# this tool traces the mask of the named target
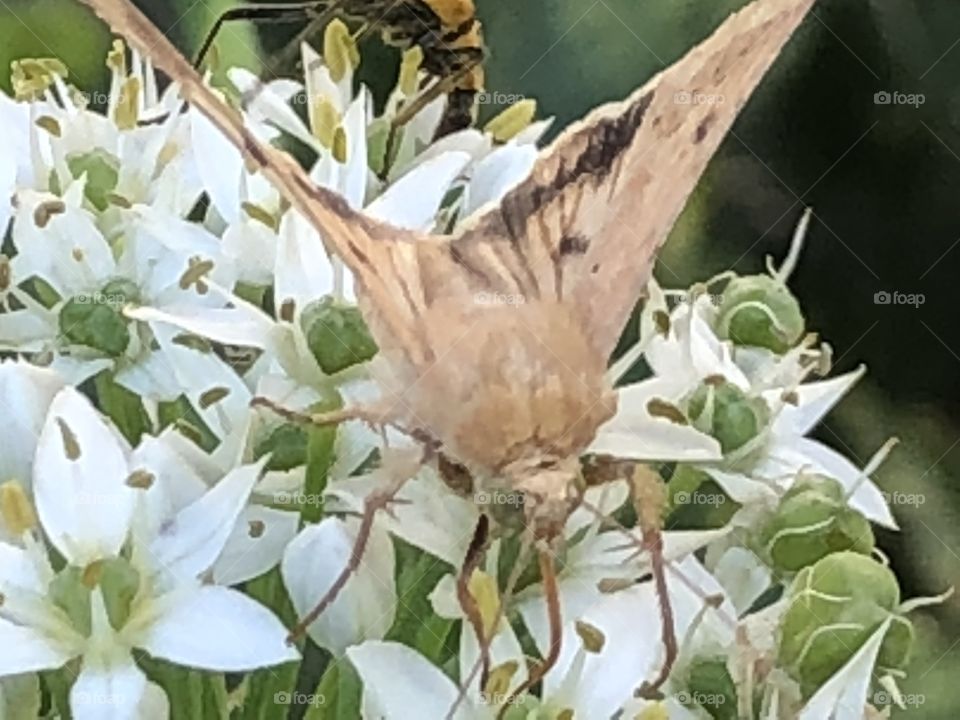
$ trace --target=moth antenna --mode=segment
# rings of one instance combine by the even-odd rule
[[[550,637],[550,646],[546,657],[531,670],[526,681],[523,683],[506,698],[497,714],[497,720],[501,720],[514,701],[543,679],[556,663],[559,658],[562,639],[562,619],[554,558],[552,550],[548,549],[538,550],[538,557],[547,608]]]

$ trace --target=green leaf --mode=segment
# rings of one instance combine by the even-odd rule
[[[140,397],[126,388],[116,383],[112,372],[105,370],[97,375],[94,380],[98,407],[102,411],[107,414],[128,441],[133,445],[137,445],[142,435],[150,433],[151,429],[151,422]]]

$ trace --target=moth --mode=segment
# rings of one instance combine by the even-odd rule
[[[483,91],[485,77],[483,63],[485,56],[482,25],[477,18],[474,0],[301,0],[287,3],[248,3],[226,11],[219,16],[200,47],[195,65],[202,65],[220,29],[225,23],[238,20],[306,23],[304,28],[270,65],[278,70],[292,63],[291,51],[298,54],[300,42],[310,37],[316,29],[338,15],[380,28],[386,43],[403,48],[418,47],[423,51],[422,68],[437,81],[402,114],[409,119],[428,102],[443,93],[447,93],[447,103],[436,132],[436,138],[468,127],[473,123],[477,96]]]
[[[605,377],[606,365],[630,313],[650,279],[656,255],[710,159],[750,95],[815,0],[757,0],[731,16],[709,38],[622,101],[600,107],[569,128],[542,153],[529,176],[497,204],[480,211],[450,236],[428,236],[392,227],[350,209],[340,197],[316,186],[289,156],[259,142],[233,110],[219,100],[165,38],[126,0],[83,0],[181,86],[181,94],[213,122],[316,228],[327,245],[356,275],[361,309],[382,351],[384,403],[372,408],[351,408],[314,420],[331,423],[351,416],[399,426],[463,468],[481,488],[501,488],[523,494],[525,521],[536,543],[551,623],[551,649],[520,690],[540,679],[559,653],[560,624],[551,546],[560,541],[566,519],[581,500],[581,455],[616,409],[616,398]],[[358,563],[373,518],[404,478],[368,501],[352,562],[300,627],[310,623],[331,602]],[[479,532],[472,546],[479,551],[485,541]],[[510,303],[489,302],[491,298],[512,298]]]

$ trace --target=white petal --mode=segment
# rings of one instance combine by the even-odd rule
[[[150,326],[163,352],[167,357],[174,374],[191,404],[214,434],[222,439],[228,436],[247,420],[251,393],[242,380],[230,366],[214,354],[178,344],[174,340],[181,332],[175,328],[163,323],[151,322]],[[226,394],[213,404],[203,402],[202,398],[211,390],[225,390]]]
[[[45,593],[45,585],[37,566],[28,550],[5,542],[0,542],[0,596],[11,593],[11,588],[41,594]]]
[[[681,425],[666,418],[651,416],[648,410],[648,403],[654,399],[669,401],[679,394],[679,389],[672,379],[654,378],[618,389],[618,408],[615,416],[601,427],[589,451],[627,459],[644,460],[674,460],[690,462],[716,460],[723,458],[718,441],[688,425]]]
[[[291,210],[282,217],[279,231],[275,273],[275,304],[278,308],[289,301],[294,301],[296,313],[302,312],[309,303],[333,292],[331,260],[327,255],[316,229],[299,212]],[[329,280],[322,281],[316,276],[321,272]]]
[[[122,660],[104,667],[95,666],[85,659],[81,672],[70,690],[70,706],[73,717],[79,720],[126,720],[137,716],[135,711],[143,699],[147,683],[146,677],[133,661],[132,657],[128,655]]]
[[[124,314],[128,317],[145,322],[163,322],[217,342],[264,349],[269,346],[273,334],[274,324],[268,316],[251,305],[241,301],[231,308],[214,309],[185,306],[181,307],[173,306],[160,309],[147,306],[126,309]]]
[[[872,521],[889,528],[896,529],[897,525],[882,493],[870,479],[861,482],[862,472],[849,459],[824,444],[808,438],[801,438],[792,440],[792,447],[784,447],[778,441],[769,453],[779,459],[793,461],[795,468],[794,472],[805,468],[809,471],[820,472],[839,481],[847,491],[857,484],[857,488],[849,500],[850,506],[859,511]]]
[[[469,162],[471,157],[466,153],[450,152],[422,164],[393,183],[387,191],[365,209],[367,215],[402,228],[421,230],[429,229],[432,225],[438,210],[453,181]]]
[[[347,163],[342,169],[340,190],[346,199],[351,208],[359,210],[364,204],[369,171],[367,157],[367,118],[366,111],[368,99],[367,91],[362,88],[359,95],[351,104],[344,115],[343,124],[347,137]]]
[[[771,584],[771,571],[755,554],[746,548],[730,547],[722,556],[714,569],[714,575],[727,592],[739,615],[749,609],[753,603]]]
[[[462,214],[464,218],[487,204],[499,202],[507,192],[521,182],[529,175],[538,156],[537,148],[533,144],[521,145],[511,143],[495,150],[474,166],[471,180],[468,186]]]
[[[72,654],[52,644],[42,635],[33,629],[15,624],[0,617],[0,644],[4,649],[0,656],[0,677],[8,675],[59,668],[72,658]]]
[[[421,720],[428,718],[444,718],[457,697],[458,691],[452,680],[413,649],[395,642],[368,641],[347,651],[347,656],[357,670],[364,684],[364,720]],[[473,708],[466,700],[454,716],[454,720],[479,720],[494,717],[494,712],[486,708]]]
[[[287,630],[269,610],[236,591],[216,586],[203,586],[193,592],[179,593],[156,620],[147,629],[137,644],[152,654],[177,664],[226,672],[240,672],[297,660],[299,655],[295,648],[286,643]]]
[[[84,565],[96,559],[116,555],[126,539],[138,491],[125,484],[129,471],[124,451],[113,432],[107,427],[86,398],[72,388],[65,388],[54,399],[38,445],[35,467],[34,489],[38,514],[45,531],[58,550],[73,564]],[[69,456],[77,451],[78,455],[73,459]]]
[[[163,525],[160,533],[151,545],[150,556],[162,570],[182,579],[194,579],[212,567],[227,541],[262,469],[263,462],[234,469],[200,498],[182,510],[172,519]]]
[[[235,585],[263,574],[277,565],[281,560],[285,549],[297,534],[299,523],[299,514],[255,505],[251,505],[244,509],[213,568],[213,579],[219,585]]]
[[[2,361],[0,365],[0,408],[7,418],[3,432],[0,436],[0,482],[15,479],[28,488],[32,479],[31,467],[38,438],[49,406],[54,396],[64,386],[64,380],[54,371],[18,361]]]
[[[337,598],[309,628],[308,633],[315,642],[339,656],[348,647],[370,639],[382,639],[394,621],[397,603],[394,575],[394,553],[391,540],[382,527],[375,523],[359,567],[352,575]],[[337,518],[327,518],[319,524],[305,528],[288,546],[281,565],[283,579],[298,615],[302,616],[309,612],[324,595],[347,565],[353,551],[358,523],[344,521]]]
[[[859,369],[828,380],[802,384],[796,389],[797,405],[786,404],[776,418],[773,428],[777,434],[803,436],[813,429],[865,373],[866,369],[862,365]],[[780,402],[779,391],[772,391],[763,395],[773,407]]]
[[[825,717],[835,720],[862,720],[873,673],[873,669],[883,641],[892,620],[888,619],[880,627],[863,645],[851,659],[841,668],[817,691],[800,712],[797,720],[820,720]]]
[[[241,177],[243,170],[243,159],[240,153],[204,115],[192,107],[189,112],[193,147],[203,149],[203,153],[197,153],[197,170],[216,210],[227,223],[234,223],[241,219],[241,201],[240,197]]]

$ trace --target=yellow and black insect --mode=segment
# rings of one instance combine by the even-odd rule
[[[423,53],[423,69],[437,80],[397,118],[399,123],[405,122],[427,102],[442,93],[448,94],[447,106],[436,133],[437,137],[468,127],[474,122],[476,101],[484,86],[484,50],[482,26],[476,15],[474,0],[302,0],[298,2],[249,3],[227,11],[219,17],[206,38],[197,56],[197,66],[202,63],[222,25],[235,20],[306,23],[304,29],[277,59],[277,65],[282,65],[299,51],[300,41],[312,35],[317,28],[337,16],[362,22],[368,30],[379,29],[388,44],[403,48],[420,47]]]

